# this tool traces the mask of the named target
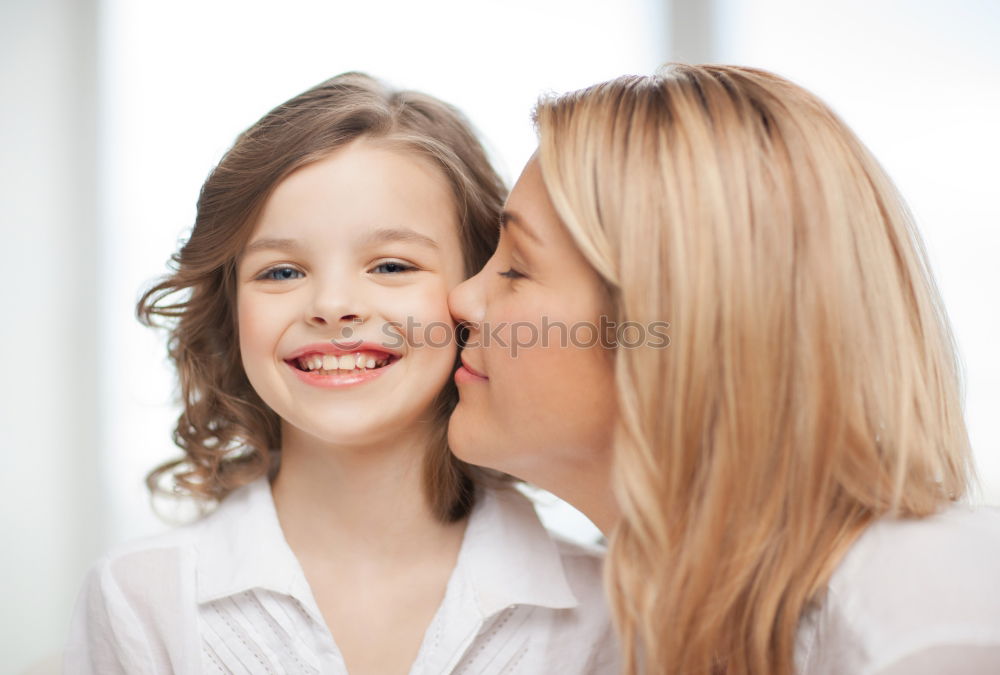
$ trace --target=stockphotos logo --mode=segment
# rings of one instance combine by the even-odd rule
[[[456,342],[460,331],[465,337],[458,343],[465,347],[497,347],[508,350],[514,358],[520,350],[539,346],[546,348],[551,346],[580,348],[633,349],[643,348],[664,349],[670,345],[669,322],[657,321],[646,324],[631,321],[618,323],[602,315],[598,323],[588,322],[568,323],[550,320],[548,316],[543,316],[540,324],[527,321],[468,324],[461,324],[458,331],[448,322],[434,322],[424,324],[408,316],[406,323],[390,322],[383,324],[382,333],[386,340],[382,345],[388,349],[398,349],[406,345],[412,348],[424,347],[445,348]],[[342,328],[341,339],[333,341],[341,348],[349,349],[359,347],[363,341],[354,339],[355,329],[349,325]]]

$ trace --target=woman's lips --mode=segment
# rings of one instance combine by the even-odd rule
[[[380,376],[383,372],[391,368],[400,359],[394,358],[386,365],[378,368],[359,370],[341,373],[340,372],[323,375],[318,371],[304,371],[298,368],[294,361],[285,361],[285,363],[301,381],[312,386],[323,388],[343,388],[366,383]]]
[[[457,384],[472,382],[483,382],[488,381],[489,378],[485,375],[467,365],[463,359],[462,364],[456,371],[454,377]]]

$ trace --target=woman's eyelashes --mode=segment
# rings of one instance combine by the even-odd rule
[[[508,270],[497,273],[503,277],[513,280],[519,279],[525,277],[525,275],[512,267],[511,266]]]
[[[522,262],[513,251],[511,254],[505,257],[507,258],[506,264],[507,270],[498,272],[500,276],[512,281],[529,277],[523,270],[527,268],[520,263]]]
[[[517,247],[505,239],[506,231],[501,231],[500,240],[495,256],[498,261],[506,261],[507,270],[503,271],[497,272],[498,275],[512,281],[520,280],[529,276],[520,270],[525,269],[518,251]]]

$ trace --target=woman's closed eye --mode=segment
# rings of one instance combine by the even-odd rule
[[[510,279],[515,280],[527,276],[512,267],[511,266],[508,270],[497,273],[501,276]]]

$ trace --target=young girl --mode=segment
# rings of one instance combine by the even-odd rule
[[[556,540],[543,529],[529,502],[502,478],[458,461],[446,447],[446,420],[457,398],[452,379],[457,353],[446,299],[450,289],[480,268],[493,249],[504,190],[468,124],[454,108],[423,94],[392,90],[364,74],[348,73],[324,82],[274,109],[239,137],[202,187],[195,228],[177,255],[175,273],[143,294],[136,311],[147,326],[154,315],[171,319],[169,351],[179,377],[184,406],[173,437],[185,455],[152,471],[146,482],[155,495],[170,478],[174,491],[217,506],[207,517],[164,534],[117,546],[92,565],[79,595],[64,660],[67,673],[194,673],[203,672],[399,674],[448,673],[607,673],[615,671],[616,653],[600,583],[600,554]],[[181,290],[189,294],[171,305],[164,299]]]

